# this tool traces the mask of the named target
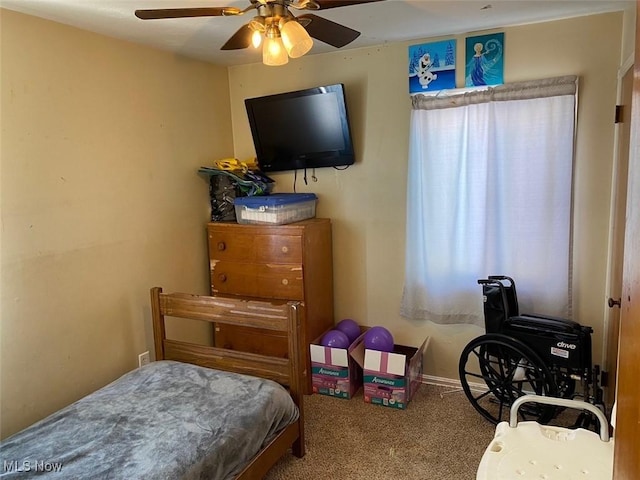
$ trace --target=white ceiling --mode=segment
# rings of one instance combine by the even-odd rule
[[[342,50],[438,36],[459,34],[487,29],[633,8],[635,0],[622,1],[614,0],[450,0],[446,1],[418,0],[387,0],[374,3],[349,6],[311,12],[361,32],[361,36]],[[242,9],[249,4],[249,0],[0,0],[2,7],[117,38],[151,46],[221,65],[234,65],[261,62],[261,54],[252,48],[233,51],[221,51],[220,48],[233,33],[250,20],[252,13],[234,17],[209,17],[151,20],[140,20],[133,15],[136,9],[204,7],[232,6]],[[315,40],[313,48],[308,55],[337,51],[334,47]]]

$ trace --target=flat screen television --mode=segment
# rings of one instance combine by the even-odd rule
[[[255,148],[257,160],[261,170],[267,172],[293,170],[311,168],[348,166],[355,162],[343,83],[290,92],[254,98],[244,99]]]

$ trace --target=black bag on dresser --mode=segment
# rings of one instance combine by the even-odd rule
[[[234,203],[234,198],[245,195],[234,180],[230,176],[224,175],[210,175],[209,187],[211,211],[211,222],[236,222],[236,217]]]
[[[240,197],[266,195],[270,193],[274,180],[259,171],[251,171],[243,163],[233,159],[234,165],[244,165],[242,169],[207,167],[201,167],[197,172],[208,177],[211,209],[211,222],[236,222],[234,199]],[[232,160],[225,160],[220,163],[230,162]]]

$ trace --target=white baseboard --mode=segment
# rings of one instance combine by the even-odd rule
[[[439,386],[454,388],[462,388],[461,383],[458,379],[453,379],[442,377],[430,375],[422,375],[421,383]]]
[[[422,375],[421,383],[450,388],[450,389],[455,390],[457,389],[462,390],[462,386],[459,379],[452,379],[448,378],[429,375]],[[486,391],[487,389],[486,384],[476,383],[469,383],[470,388],[475,391]]]

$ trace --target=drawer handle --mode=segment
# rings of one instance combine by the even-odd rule
[[[286,284],[287,286],[289,282],[288,279],[284,278],[281,283],[286,286]]]
[[[218,241],[217,247],[218,251],[224,251],[226,249],[226,245],[225,242],[221,242],[223,241],[219,242]]]
[[[281,249],[282,253],[286,253],[284,254],[288,253],[289,250],[287,246],[283,246]]]
[[[221,282],[226,282],[227,278],[226,274],[220,274],[218,277]]]

